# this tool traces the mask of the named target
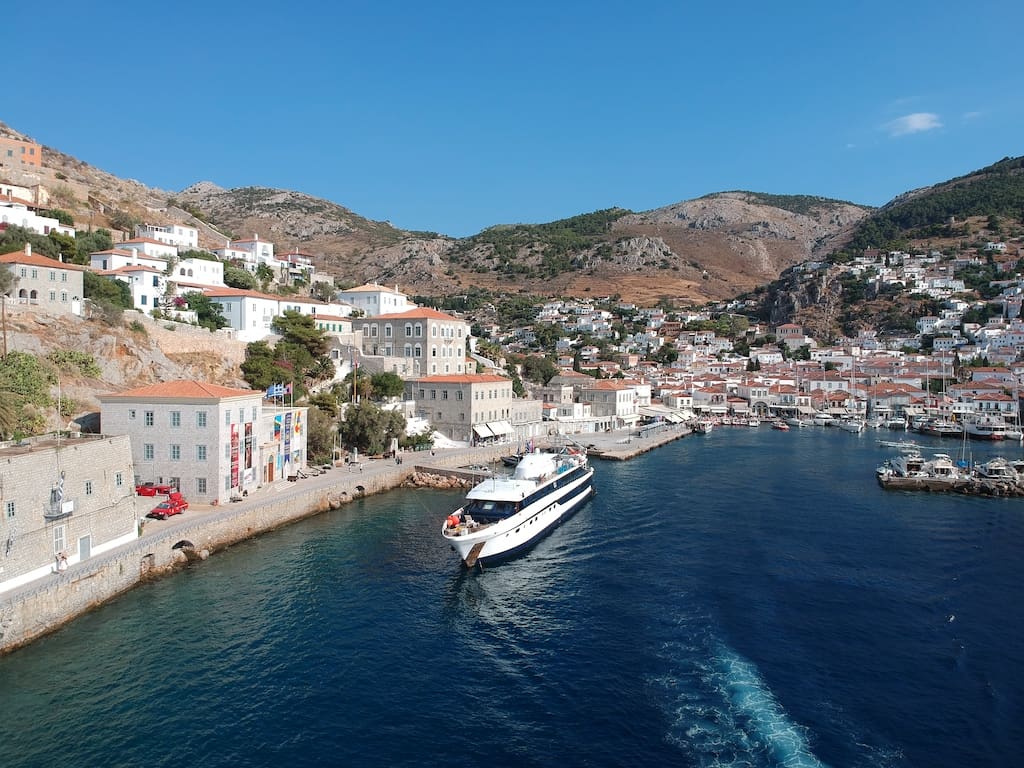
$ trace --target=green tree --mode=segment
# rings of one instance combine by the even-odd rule
[[[308,411],[306,428],[307,432],[307,450],[310,461],[315,464],[332,463],[334,458],[332,454],[335,443],[336,428],[333,418],[318,407],[311,407]]]
[[[57,208],[42,211],[39,215],[46,217],[57,219],[59,223],[65,226],[74,226],[74,219],[72,214],[65,210]]]
[[[316,327],[315,318],[310,315],[304,315],[294,310],[286,310],[283,315],[277,317],[273,320],[272,328],[281,335],[283,342],[300,346],[307,350],[311,359],[327,355],[329,347],[326,333],[320,329]]]
[[[110,231],[105,229],[98,229],[94,231],[76,233],[76,252],[75,263],[82,264],[88,264],[91,253],[113,249],[113,242]]]
[[[230,322],[221,314],[220,305],[211,300],[208,296],[199,291],[187,292],[182,296],[188,308],[196,313],[198,325],[211,330],[217,330],[228,326]]]
[[[243,268],[236,267],[229,264],[225,264],[224,269],[224,283],[230,287],[245,290],[255,290],[258,284],[256,276]]]
[[[48,237],[18,226],[10,226],[4,230],[0,230],[0,254],[18,251],[23,251],[26,244],[30,244],[33,254],[38,254],[53,259],[57,259],[60,253],[60,247]]]
[[[47,237],[58,247],[61,259],[68,263],[73,263],[77,253],[75,237],[64,234],[56,230],[52,230]]]
[[[288,382],[294,374],[292,368],[279,365],[277,356],[274,349],[270,347],[266,341],[256,341],[247,345],[245,358],[240,367],[244,380],[254,389],[265,390],[273,384]]]
[[[88,298],[98,306],[120,310],[131,309],[133,305],[131,290],[128,284],[120,280],[100,276],[90,271],[84,271],[83,276],[83,288],[84,298]]]
[[[371,375],[370,380],[372,397],[378,400],[385,400],[391,398],[400,397],[404,391],[404,382],[402,378],[393,372],[379,372]]]
[[[270,282],[274,281],[275,275],[274,271],[267,265],[262,263],[257,266],[255,274],[256,277],[259,281],[261,290],[266,291]]]
[[[363,401],[357,404],[349,404],[339,427],[339,434],[344,444],[356,449],[365,454],[380,454],[387,450],[393,437],[403,438],[407,420],[397,411],[383,410],[371,402]]]

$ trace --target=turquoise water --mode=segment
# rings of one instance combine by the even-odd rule
[[[465,572],[439,536],[440,521],[460,500],[459,494],[404,490],[364,500],[232,548],[173,577],[141,587],[0,662],[0,765],[224,766],[359,765],[1005,766],[1017,764],[1024,735],[1024,613],[1018,597],[1024,578],[1024,501],[881,492],[873,468],[892,452],[875,443],[890,433],[855,435],[823,428],[783,432],[735,428],[687,438],[626,463],[598,462],[595,499],[524,557],[482,572]]]

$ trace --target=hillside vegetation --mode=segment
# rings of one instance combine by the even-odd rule
[[[931,187],[906,194],[896,199],[861,222],[845,245],[836,254],[838,259],[872,248],[889,249],[905,245],[909,241],[917,239],[966,236],[963,226],[964,219],[975,216],[993,216],[1024,220],[1024,157],[1004,159],[992,165],[969,174]]]

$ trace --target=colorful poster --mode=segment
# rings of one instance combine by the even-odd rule
[[[235,488],[239,486],[239,436],[237,424],[231,424],[230,441],[230,487]]]
[[[279,414],[274,416],[273,427],[273,438],[275,442],[280,442],[282,435],[282,415]]]
[[[291,460],[292,415],[292,411],[289,411],[284,414],[284,440],[283,451],[285,463]]]
[[[245,423],[244,430],[244,468],[252,470],[253,464],[253,423]]]

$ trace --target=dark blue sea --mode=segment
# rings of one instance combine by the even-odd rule
[[[231,548],[186,571],[136,590],[0,661],[0,766],[445,766],[913,766],[940,768],[1024,766],[1024,501],[881,491],[873,469],[893,452],[876,441],[906,436],[882,431],[856,435],[820,428],[779,432],[764,428],[722,428],[705,437],[688,437],[628,462],[597,462],[597,497],[525,556],[482,572],[466,572],[438,535],[442,519],[460,500],[458,493],[402,490],[370,498]],[[1017,458],[1017,444],[995,451],[972,444],[976,459],[995,452]],[[939,450],[959,455],[961,444],[930,442]]]

